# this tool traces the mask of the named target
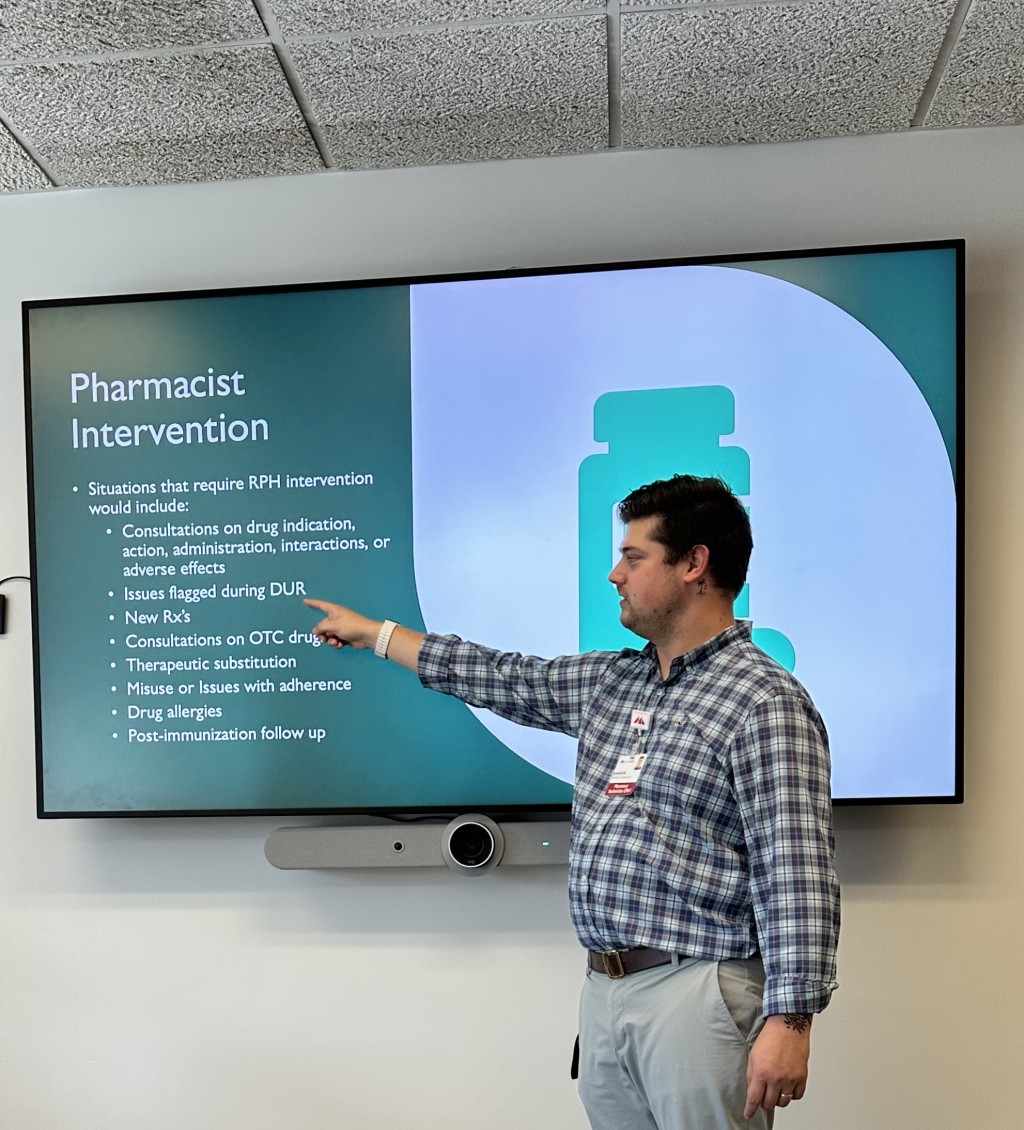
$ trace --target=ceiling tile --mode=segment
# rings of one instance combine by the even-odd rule
[[[4,127],[0,124],[0,191],[9,192],[46,188],[51,186],[49,180],[16,140]]]
[[[43,59],[117,51],[193,45],[267,37],[252,0],[134,0],[1,0],[0,5],[0,59]]]
[[[607,146],[607,74],[604,18],[590,17],[456,29],[295,45],[292,54],[307,95],[339,164],[347,168],[385,167],[585,152]]]
[[[407,28],[472,20],[504,20],[543,15],[552,16],[604,7],[604,0],[365,0],[361,4],[349,0],[270,0],[270,5],[285,36],[313,35],[356,30]]]
[[[975,0],[962,29],[926,121],[928,127],[971,126],[1024,122],[1024,5],[1018,0]]]
[[[692,6],[685,10],[622,14],[622,144],[637,147],[765,142],[909,128],[955,6],[955,0],[811,0],[805,4],[768,3],[739,6]]]
[[[270,47],[261,45],[149,58],[126,58],[55,65],[19,65],[0,69],[0,106],[60,180],[75,186],[142,184],[219,179],[307,171],[324,167]]]

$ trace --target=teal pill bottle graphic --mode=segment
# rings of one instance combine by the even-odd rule
[[[742,448],[721,443],[735,431],[735,400],[731,390],[723,386],[690,387],[608,392],[598,398],[594,406],[594,440],[608,444],[608,452],[591,455],[582,461],[579,472],[579,639],[581,651],[612,650],[640,646],[638,637],[620,624],[618,596],[607,578],[618,558],[623,528],[616,511],[618,503],[637,486],[677,474],[719,477],[742,499],[750,494],[750,455]],[[753,641],[790,672],[795,668],[795,650],[787,637],[775,629],[753,627]],[[735,616],[746,619],[750,617],[750,588],[746,584],[734,603]]]

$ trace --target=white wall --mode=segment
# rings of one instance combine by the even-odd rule
[[[1024,127],[703,151],[631,153],[381,173],[323,175],[220,185],[29,194],[0,198],[0,576],[28,571],[19,301],[34,298],[878,242],[962,236],[968,240],[967,804],[961,808],[840,810],[836,824],[845,900],[839,994],[816,1026],[810,1093],[778,1125],[835,1129],[1009,1127],[1019,1123],[1021,964],[1016,944],[1024,932],[1024,835],[1020,711],[1024,463]],[[28,586],[8,585],[8,631],[0,645],[0,1125],[17,1130],[211,1127],[563,1130],[585,1127],[567,1072],[581,964],[566,913],[562,870],[510,871],[475,880],[443,873],[279,873],[262,858],[271,820],[36,822]],[[864,600],[886,582],[886,546],[863,546]],[[329,431],[330,420],[309,420],[311,434]]]

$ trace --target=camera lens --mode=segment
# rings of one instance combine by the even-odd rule
[[[490,831],[481,825],[473,823],[463,823],[453,830],[449,839],[449,850],[453,859],[462,866],[473,868],[482,866],[489,861],[494,852],[494,840]]]

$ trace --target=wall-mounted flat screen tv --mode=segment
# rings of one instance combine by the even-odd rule
[[[749,577],[735,610],[754,624],[754,640],[807,685],[830,728],[837,802],[961,800],[961,464],[963,243],[952,241],[688,261],[650,262],[250,289],[35,301],[24,304],[39,810],[41,816],[513,812],[564,808],[570,801],[575,749],[571,738],[516,727],[420,687],[415,677],[364,652],[337,652],[314,641],[304,595],[340,601],[372,615],[537,655],[643,645],[619,624],[617,598],[607,579],[621,535],[613,505],[635,486],[679,472],[723,476],[749,507],[756,543]]]

